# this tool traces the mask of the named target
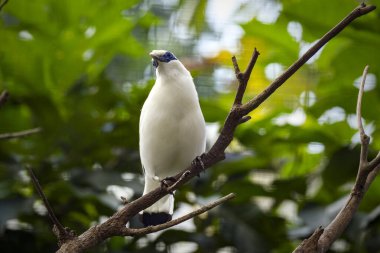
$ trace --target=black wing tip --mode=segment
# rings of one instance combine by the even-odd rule
[[[158,225],[172,220],[172,215],[171,215],[168,213],[163,212],[155,213],[148,213],[144,212],[141,216],[140,214],[140,219],[143,224],[145,227],[150,226]]]

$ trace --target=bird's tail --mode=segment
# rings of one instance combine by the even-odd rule
[[[174,204],[174,199],[173,195],[166,195],[159,200],[151,206],[144,210],[140,217],[142,222],[145,226],[156,225],[164,223],[172,219],[173,208]],[[145,180],[144,195],[155,189],[160,186],[160,182],[146,175],[145,176]]]

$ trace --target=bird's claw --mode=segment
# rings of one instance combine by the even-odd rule
[[[204,164],[202,160],[202,158],[204,154],[201,155],[196,157],[192,162],[193,165],[196,165],[197,163],[197,162],[201,165],[202,169],[202,171],[206,171],[204,170],[206,169]],[[200,174],[197,174],[198,177],[200,177]]]
[[[168,181],[176,182],[176,179],[173,177],[167,177],[162,180],[161,181],[161,188],[163,188],[168,189],[169,187]],[[173,191],[169,191],[170,194],[173,195],[174,195]]]
[[[127,199],[128,198],[126,198],[122,196],[120,196],[122,203],[125,205],[129,203]]]

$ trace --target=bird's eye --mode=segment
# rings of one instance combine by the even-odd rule
[[[169,51],[165,52],[160,58],[160,61],[165,62],[171,62],[169,61],[178,59],[170,52]]]

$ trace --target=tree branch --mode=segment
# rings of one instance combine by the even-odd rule
[[[317,250],[318,241],[324,230],[322,227],[318,227],[311,236],[303,241],[293,252],[294,253],[305,253],[316,252]]]
[[[361,82],[359,89],[358,97],[357,102],[357,106],[356,110],[358,127],[360,134],[362,140],[363,138],[364,135],[365,137],[365,133],[362,121],[362,116],[361,112],[362,104],[362,98],[363,96],[365,83],[368,72],[369,66],[367,65],[364,69]]]
[[[17,132],[10,133],[6,133],[0,134],[0,140],[3,140],[17,138],[23,137],[37,133],[41,131],[43,129],[39,128],[33,128],[35,129],[31,129]],[[6,103],[9,97],[9,94],[7,90],[3,90],[1,94],[0,95],[0,108]],[[0,9],[1,11],[1,7]]]
[[[226,119],[218,139],[208,152],[203,154],[200,158],[201,163],[195,160],[186,168],[181,172],[174,176],[177,181],[173,183],[169,183],[168,187],[160,187],[137,199],[127,204],[102,224],[90,228],[79,236],[65,242],[57,252],[81,252],[98,244],[108,238],[114,236],[126,234],[126,225],[131,218],[157,201],[164,196],[169,193],[168,189],[175,190],[206,169],[224,159],[225,155],[225,150],[232,140],[236,127],[249,119],[248,113],[254,110],[262,103],[278,88],[316,53],[319,49],[335,36],[355,19],[375,9],[375,6],[359,6],[336,26],[319,40],[319,42],[311,48],[286,71],[262,92],[253,99],[241,106],[241,102],[254,65],[259,54],[255,49],[250,62],[244,74],[241,74],[235,57],[232,59],[239,84],[238,92],[231,110]]]
[[[137,236],[155,232],[172,227],[183,222],[201,214],[227,201],[235,197],[235,194],[231,193],[211,203],[196,210],[181,217],[165,223],[159,225],[146,227],[141,229],[125,228],[124,231],[121,231],[123,236]]]
[[[241,73],[235,56],[232,57],[232,60],[235,71],[235,74],[239,84],[237,92],[234,103],[234,105],[241,105],[244,94],[250,77],[253,69],[258,57],[261,54],[256,50],[258,49],[254,48],[253,56],[252,56],[247,68],[245,72]]]
[[[5,104],[8,99],[9,95],[9,94],[5,89],[0,95],[0,108]]]
[[[322,253],[327,251],[335,240],[341,235],[351,221],[358,208],[359,205],[370,185],[378,173],[380,168],[380,152],[372,161],[368,162],[368,149],[370,137],[366,135],[362,122],[361,111],[364,88],[366,76],[368,72],[368,66],[366,66],[363,72],[362,81],[359,90],[356,110],[357,114],[358,128],[361,139],[361,148],[360,161],[357,175],[354,186],[346,203],[334,219],[324,230],[319,236],[320,236],[318,241],[313,240],[313,250],[306,251],[306,245],[301,245],[295,250],[305,250],[303,251],[294,251],[297,252],[315,252]]]
[[[181,176],[174,184],[167,188],[167,191],[170,193],[172,193],[179,183],[181,183],[190,173],[190,171],[186,170]]]
[[[357,117],[357,121],[360,137],[361,145],[361,149],[360,162],[361,166],[365,166],[367,162],[369,140],[369,138],[366,134],[363,126],[361,109],[362,111],[362,99],[364,91],[364,88],[369,66],[367,65],[364,69],[361,82],[359,89],[357,103],[356,111]]]
[[[273,93],[286,81],[302,66],[318,51],[330,40],[337,35],[355,19],[372,11],[377,7],[373,6],[369,6],[361,5],[356,8],[347,16],[333,28],[328,32],[314,45],[303,55],[287,69],[284,73],[274,80],[274,82],[262,92],[252,100],[245,104],[243,109],[246,114],[258,107],[264,101]]]
[[[4,6],[8,3],[9,0],[4,0],[0,5],[0,12],[2,10]]]
[[[379,172],[380,168],[380,162],[377,162],[377,166],[373,168],[369,174],[368,175],[367,179],[365,183],[364,190],[366,192],[373,181],[376,177]]]
[[[38,127],[39,128],[35,128],[27,130],[16,132],[10,133],[6,133],[0,134],[0,140],[4,140],[18,138],[24,137],[37,133],[39,133],[42,129]]]
[[[32,168],[28,166],[27,166],[30,176],[39,196],[42,200],[44,204],[47,209],[49,218],[53,224],[53,232],[57,237],[59,241],[59,245],[75,237],[74,232],[68,229],[69,228],[64,228],[57,218],[46,196],[43,191],[41,186]]]
[[[347,202],[335,218],[326,228],[318,242],[318,246],[319,252],[326,252],[333,242],[342,234],[354,215],[365,193],[373,179],[369,178],[369,174],[374,171],[375,167],[379,166],[380,162],[371,165],[367,162],[368,148],[370,137],[366,135],[362,124],[361,113],[361,106],[366,76],[368,71],[368,66],[366,66],[363,73],[362,81],[360,86],[357,104],[357,115],[359,126],[358,126],[361,138],[361,149],[360,162],[357,177],[354,186]]]

